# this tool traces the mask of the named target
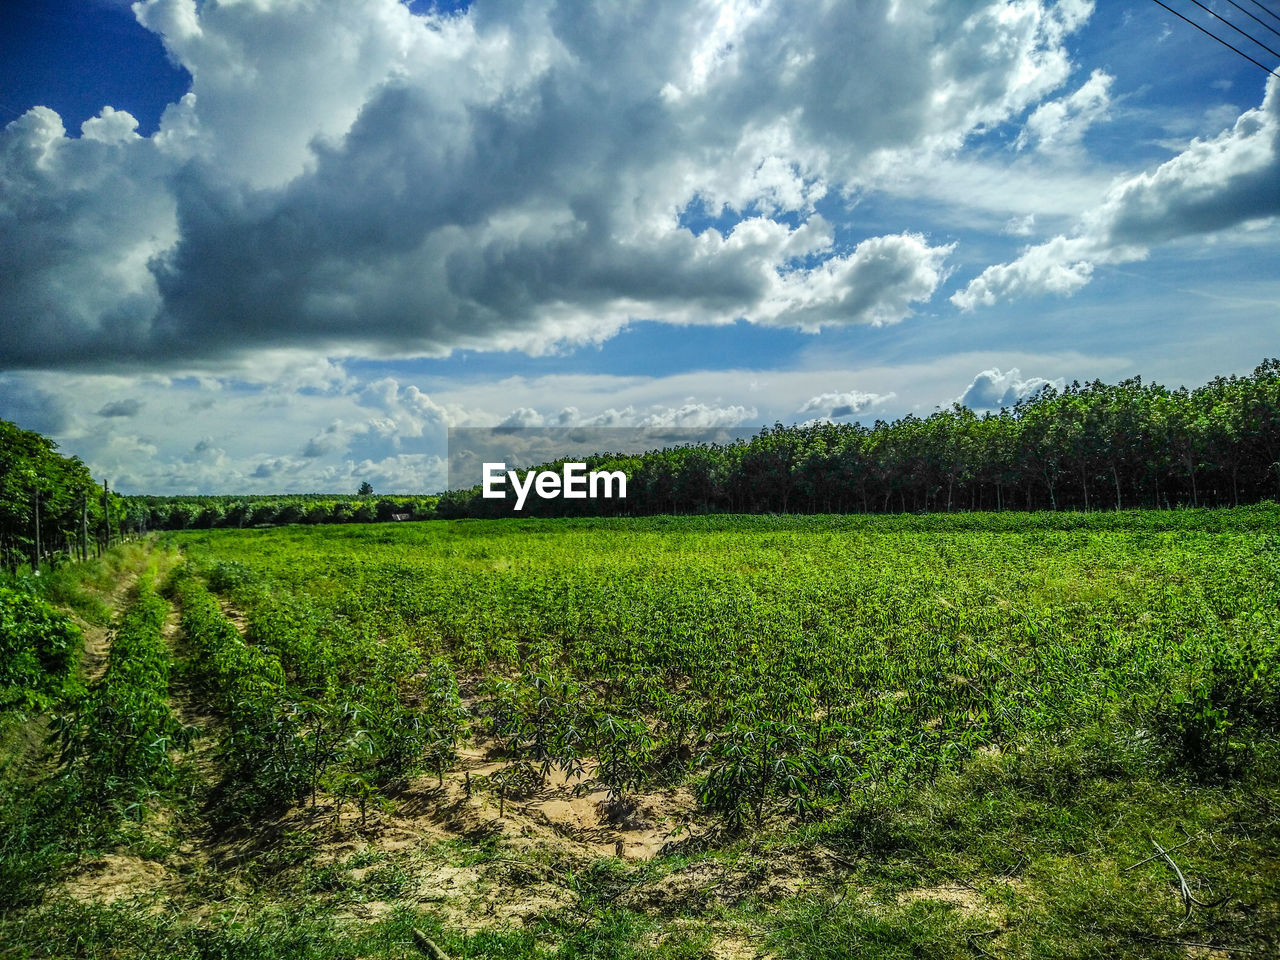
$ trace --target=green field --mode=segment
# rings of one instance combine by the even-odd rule
[[[452,957],[1177,957],[1275,953],[1280,938],[1280,507],[1225,510],[876,517],[734,517],[455,522],[181,532],[130,550],[119,576],[140,574],[101,677],[53,711],[65,750],[59,765],[7,726],[7,763],[0,859],[0,956],[414,957],[416,927]]]

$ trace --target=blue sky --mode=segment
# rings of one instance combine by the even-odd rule
[[[922,415],[959,399],[979,408],[1009,401],[1045,382],[1142,376],[1175,385],[1248,370],[1279,350],[1280,83],[1146,0],[811,4],[741,0],[723,3],[407,5],[390,0],[52,1],[0,7],[0,416],[47,432],[126,492],[346,491],[368,478],[380,492],[434,490],[443,482],[447,427],[524,423],[717,426]]]

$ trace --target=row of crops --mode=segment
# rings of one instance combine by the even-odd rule
[[[398,781],[439,750],[448,751],[439,759],[451,758],[457,723],[448,737],[438,733],[439,724],[457,715],[457,694],[450,672],[432,676],[441,691],[439,711],[429,703],[409,704],[402,699],[400,678],[417,665],[412,655],[387,659],[385,650],[359,649],[355,643],[341,656],[309,630],[305,619],[291,620],[294,610],[263,611],[248,643],[201,582],[189,576],[179,580],[175,594],[181,605],[184,634],[192,648],[194,668],[227,726],[222,748],[233,811],[290,802],[308,795],[314,805],[319,791],[360,804],[362,813],[389,783]]]
[[[1237,510],[931,517],[735,517],[499,521],[173,532],[165,542],[129,546],[126,573],[101,577],[117,615],[85,618],[85,652],[73,621],[22,588],[0,591],[9,718],[0,765],[0,937],[41,955],[200,956],[406,956],[416,926],[458,956],[545,955],[532,936],[573,957],[599,938],[649,945],[670,916],[762,924],[780,956],[811,956],[838,934],[852,956],[876,930],[914,955],[969,956],[975,928],[998,955],[1081,955],[1182,956],[1181,942],[1274,946],[1275,774],[1280,728],[1280,507]],[[466,904],[462,927],[523,894],[531,876],[568,893],[527,909],[525,953],[452,932],[436,903]],[[981,918],[914,899],[946,882],[966,883],[987,904]],[[1194,915],[1150,851],[1153,838],[1173,854],[1196,898]],[[345,912],[377,897],[397,906],[388,924],[346,926]],[[595,848],[570,855],[537,840],[548,823]],[[139,899],[121,906],[113,872],[137,864]],[[449,839],[401,848],[427,815]],[[545,813],[568,798],[604,831]],[[693,841],[650,861],[674,820]],[[517,843],[454,841],[493,831],[494,808]],[[656,898],[668,879],[698,884],[687,896]],[[332,864],[324,851],[354,842],[367,846]],[[621,838],[627,857],[600,859]],[[707,884],[734,889],[712,901]],[[805,882],[801,897],[777,880]]]
[[[0,782],[0,909],[29,902],[82,852],[117,836],[122,823],[139,821],[157,796],[171,792],[182,776],[178,759],[193,735],[172,713],[170,685],[176,663],[165,627],[170,605],[155,588],[156,567],[152,563],[129,593],[125,607],[106,631],[111,644],[105,664],[95,663],[83,650],[85,637],[72,619],[26,590],[0,588],[0,634],[6,655],[2,662],[10,695],[0,704],[0,730],[7,736],[5,777]],[[19,773],[37,741],[19,736],[24,724],[55,748],[47,774],[25,778]]]
[[[55,729],[62,742],[62,761],[83,785],[86,798],[96,805],[137,803],[157,787],[171,781],[175,772],[172,750],[183,746],[190,736],[170,711],[169,682],[174,659],[163,631],[169,607],[148,578],[138,585],[136,598],[124,611],[114,632],[109,661],[104,674],[71,710],[57,717]]]
[[[231,731],[225,747],[252,802],[289,802],[323,791],[366,804],[415,771],[447,771],[469,734],[482,734],[506,763],[493,780],[504,793],[535,787],[553,771],[590,770],[619,803],[645,787],[688,781],[706,806],[733,824],[758,823],[775,813],[810,814],[876,790],[891,790],[928,780],[983,751],[1024,751],[1083,729],[1107,729],[1119,749],[1138,750],[1196,776],[1224,776],[1252,761],[1280,729],[1280,510],[1262,509],[1194,515],[1126,514],[1039,523],[1036,517],[974,519],[942,529],[852,519],[464,522],[331,530],[223,531],[180,535],[192,567],[249,619],[244,638],[201,582],[190,578],[179,590],[187,636]]]

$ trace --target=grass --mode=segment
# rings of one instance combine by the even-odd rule
[[[420,858],[397,858],[368,846],[338,864],[322,866],[286,853],[304,847],[301,836],[276,849],[285,869],[250,870],[244,887],[213,909],[194,893],[184,909],[160,912],[146,902],[106,906],[53,900],[34,913],[10,914],[0,922],[6,940],[30,950],[13,956],[56,956],[74,942],[112,944],[112,956],[410,957],[410,928],[417,926],[455,957],[710,957],[713,943],[745,943],[780,957],[973,957],[976,946],[998,957],[1186,957],[1188,942],[1265,952],[1276,946],[1280,837],[1275,790],[1167,782],[1149,769],[1123,779],[1097,766],[1076,780],[1073,794],[1046,788],[1065,766],[1089,759],[1070,746],[1063,755],[1026,759],[1000,758],[942,780],[910,803],[889,810],[852,811],[841,817],[743,839],[709,857],[677,857],[642,865],[602,865],[561,881],[577,885],[577,908],[552,912],[524,930],[466,932],[413,901],[414,882],[429,869]],[[709,859],[741,883],[706,898],[691,892],[671,907],[653,912],[616,906],[616,893],[651,885]],[[763,896],[742,876],[815,849],[829,850],[839,859],[794,897]],[[1230,898],[1221,909],[1195,909],[1187,921],[1172,872],[1158,860],[1125,870],[1151,854],[1150,836],[1167,846],[1201,899]],[[370,899],[401,903],[393,917],[370,921],[334,919]],[[1237,788],[1256,804],[1247,816]],[[477,862],[468,850],[452,862]]]
[[[477,737],[489,679],[505,679],[515,705],[545,672],[572,678],[574,710],[527,709],[585,726],[595,709],[644,720],[662,752],[670,720],[692,707],[691,760],[664,752],[638,790],[699,786],[706,769],[695,757],[736,718],[772,730],[781,691],[802,693],[802,726],[845,711],[849,730],[813,736],[817,751],[843,750],[873,774],[797,813],[790,793],[767,796],[760,830],[699,807],[681,845],[654,860],[626,860],[518,832],[457,833],[440,817],[417,845],[391,844],[436,787],[432,773],[388,793],[392,808],[362,828],[302,802],[249,823],[219,814],[217,785],[230,771],[213,751],[177,757],[181,777],[149,798],[150,818],[96,820],[92,830],[47,767],[3,763],[8,801],[1,852],[0,956],[412,958],[416,927],[454,958],[1156,957],[1280,953],[1280,818],[1274,656],[1280,625],[1280,510],[1253,509],[1162,514],[925,518],[712,518],[404,525],[191,533],[176,538],[217,590],[247,615],[249,644],[280,662],[287,695],[337,702],[445,659],[464,683]],[[163,871],[145,896],[108,902],[84,885],[104,853]],[[112,594],[107,571],[147,565],[141,548],[58,587],[67,596]],[[1154,855],[1153,840],[1168,849],[1199,901],[1188,913],[1172,868]],[[204,697],[187,641],[181,641],[174,675]],[[555,893],[527,912],[503,912],[540,889]],[[370,770],[363,754],[341,754],[334,769]],[[204,744],[227,736],[215,710]]]

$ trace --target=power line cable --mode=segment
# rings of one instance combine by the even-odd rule
[[[1195,5],[1242,36],[1261,47],[1273,56],[1280,58],[1280,53],[1274,50],[1228,20],[1222,17],[1198,0],[1189,0]]]
[[[1239,11],[1262,26],[1262,27],[1278,37],[1280,37],[1280,32],[1232,0],[1226,0],[1226,2]]]
[[[1227,47],[1271,76],[1280,79],[1280,75],[1226,40],[1213,33],[1206,28],[1166,5],[1162,0],[1151,0],[1155,3],[1221,44]]]
[[[1256,0],[1249,0],[1254,6],[1278,21],[1280,21],[1280,16]]]

